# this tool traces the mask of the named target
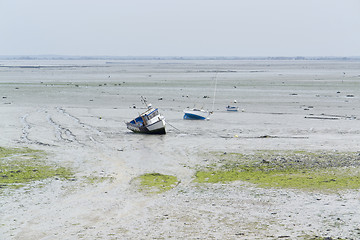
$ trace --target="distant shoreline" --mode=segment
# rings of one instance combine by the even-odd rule
[[[294,56],[290,57],[278,56],[256,57],[249,57],[227,56],[80,56],[58,55],[5,55],[1,56],[0,54],[0,60],[301,60],[311,60],[334,61],[360,61],[360,56],[349,56],[345,57],[335,56],[316,56],[312,57]]]

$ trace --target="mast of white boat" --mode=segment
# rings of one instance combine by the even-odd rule
[[[217,76],[218,72],[216,70],[215,80],[215,84],[213,96],[213,102],[211,114],[212,113],[214,112],[215,99],[216,95],[217,83]]]

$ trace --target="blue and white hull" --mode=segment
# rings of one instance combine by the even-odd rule
[[[183,118],[187,120],[208,120],[209,118],[210,112],[200,109],[190,109],[188,110],[184,110],[184,114]]]
[[[134,132],[138,133],[159,134],[166,134],[165,125],[166,125],[165,118],[161,115],[159,114],[158,109],[154,109],[150,107],[149,107],[147,111],[143,113],[138,117],[129,122],[126,123],[128,129]]]
[[[165,119],[162,119],[158,121],[149,125],[143,125],[135,124],[130,122],[126,123],[128,129],[134,132],[139,133],[158,134],[166,134],[165,125]]]
[[[231,106],[227,106],[226,109],[227,111],[236,112],[239,110],[239,107]]]

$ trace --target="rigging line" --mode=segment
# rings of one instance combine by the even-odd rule
[[[181,130],[177,128],[172,125],[167,121],[166,122],[167,124],[175,129],[180,132],[183,132]]]
[[[214,111],[215,98],[216,94],[217,82],[217,77],[218,73],[216,70],[215,80],[215,84],[213,97],[213,101],[212,112]]]
[[[148,107],[147,102],[147,101],[146,97],[141,96],[141,102],[147,107]]]

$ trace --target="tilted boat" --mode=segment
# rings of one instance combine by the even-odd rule
[[[183,118],[189,120],[208,120],[211,113],[211,112],[203,110],[204,109],[191,108],[193,109],[186,109],[184,110],[184,114]]]
[[[158,134],[166,134],[165,125],[166,125],[165,118],[165,117],[160,114],[157,108],[152,108],[151,104],[149,104],[147,110],[139,115],[140,116],[134,119],[129,122],[126,122],[127,128],[132,131],[137,133]]]

